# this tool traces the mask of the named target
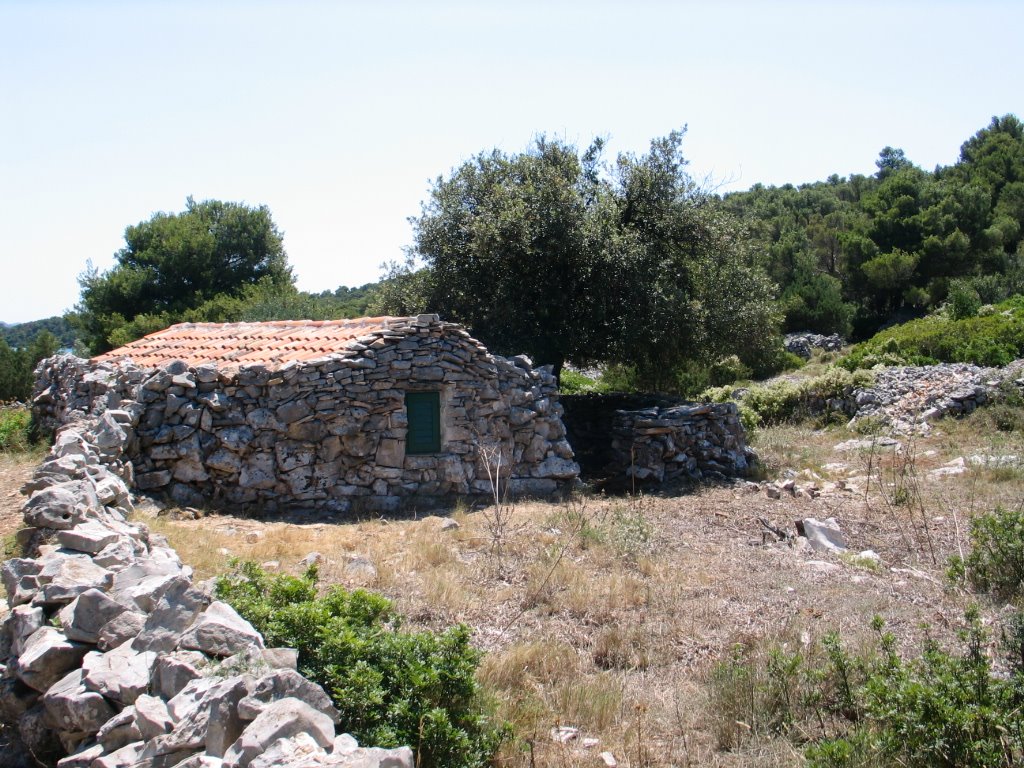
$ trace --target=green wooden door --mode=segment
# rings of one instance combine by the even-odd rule
[[[411,392],[406,394],[405,401],[408,421],[407,454],[428,454],[440,452],[440,392]]]

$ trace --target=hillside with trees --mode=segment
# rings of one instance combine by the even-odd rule
[[[749,191],[727,195],[721,205],[748,223],[766,270],[777,286],[787,329],[806,329],[868,337],[884,324],[920,315],[962,295],[990,305],[1024,290],[1024,251],[1020,245],[1024,220],[1024,124],[1012,114],[996,118],[962,145],[957,164],[926,171],[913,164],[902,150],[886,147],[880,152],[875,175],[830,176],[826,181],[778,187],[753,186]]]

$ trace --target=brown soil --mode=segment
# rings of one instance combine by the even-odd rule
[[[26,498],[19,492],[23,484],[29,480],[35,467],[41,461],[41,456],[33,453],[25,454],[8,454],[0,453],[0,539],[6,539],[22,527],[22,507]]]

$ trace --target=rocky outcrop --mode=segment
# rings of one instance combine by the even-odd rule
[[[851,424],[869,418],[878,420],[898,433],[921,432],[928,430],[930,422],[945,416],[962,416],[989,402],[998,395],[1001,387],[1011,385],[1024,392],[1024,360],[1018,360],[1003,368],[986,368],[968,364],[942,364],[930,366],[905,366],[880,369],[875,374],[874,384],[867,388],[859,388],[853,391],[844,405],[845,412],[854,414]]]
[[[814,349],[820,349],[831,352],[837,352],[841,350],[845,342],[839,334],[823,335],[810,332],[797,332],[784,335],[784,348],[789,352],[809,360]]]
[[[337,512],[392,512],[411,502],[421,505],[455,496],[491,493],[486,463],[499,456],[509,490],[546,497],[572,484],[579,471],[565,436],[555,378],[548,367],[535,369],[525,356],[508,359],[491,354],[460,327],[427,315],[399,320],[348,343],[347,351],[308,362],[294,362],[272,369],[258,364],[223,368],[174,362],[159,370],[145,370],[128,363],[93,363],[70,357],[52,358],[39,366],[34,412],[41,425],[55,428],[87,415],[100,417],[92,445],[124,446],[126,479],[141,491],[165,493],[181,506],[215,505],[272,512],[291,505]],[[406,451],[409,428],[405,397],[409,392],[439,393],[441,445],[439,452],[412,455]]]
[[[680,480],[745,476],[756,457],[746,445],[745,434],[735,403],[709,404],[680,403],[669,398],[625,395],[579,395],[564,398],[567,428],[587,478],[608,489],[625,489],[669,483]]]
[[[0,623],[0,721],[18,746],[8,749],[1,762],[7,766],[56,764],[62,768],[306,768],[328,766],[413,768],[412,750],[362,748],[347,734],[326,692],[297,673],[295,651],[265,648],[260,634],[227,604],[215,600],[208,584],[193,583],[192,574],[163,538],[126,519],[133,503],[128,489],[133,470],[123,450],[135,440],[132,411],[115,408],[62,428],[49,455],[26,486],[25,527],[18,535],[31,556],[7,560],[0,569],[9,609]],[[125,405],[119,396],[105,405]]]

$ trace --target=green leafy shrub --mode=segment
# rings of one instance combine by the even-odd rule
[[[951,318],[958,320],[977,316],[982,305],[981,299],[977,291],[967,280],[953,280],[950,284],[948,298],[949,305],[948,310]]]
[[[778,424],[800,420],[816,414],[827,413],[829,400],[841,398],[857,387],[869,387],[873,381],[872,375],[865,371],[852,372],[831,365],[826,371],[819,376],[798,381],[780,380],[742,390],[729,386],[707,389],[698,397],[705,402],[724,402],[739,398],[741,419],[749,430],[748,421],[755,426]]]
[[[980,515],[971,521],[971,549],[964,559],[954,558],[951,564],[951,576],[964,578],[977,591],[991,594],[999,599],[1008,600],[1024,596],[1024,509],[1007,510],[1000,507],[991,513]]]
[[[846,734],[821,741],[807,749],[808,764],[814,768],[875,765],[940,766],[973,768],[1019,765],[1024,756],[1024,720],[1019,716],[1024,697],[1024,676],[1011,660],[1009,677],[995,674],[986,651],[988,641],[976,609],[968,612],[968,627],[961,635],[961,651],[947,652],[933,639],[927,640],[921,657],[904,663],[895,653],[895,641],[890,635],[883,635],[881,652],[865,682],[856,693],[864,708]]]
[[[719,747],[734,750],[751,738],[784,736],[805,744],[807,764],[815,768],[910,766],[976,767],[1020,765],[1024,755],[1024,720],[1019,716],[1024,699],[1024,616],[1018,614],[1006,622],[1001,649],[1006,671],[996,672],[986,650],[990,645],[976,610],[970,610],[958,647],[947,651],[935,639],[927,639],[919,657],[905,661],[896,654],[896,639],[885,631],[881,618],[874,619],[875,641],[857,655],[847,650],[834,632],[796,652],[786,644],[735,647],[730,657],[715,667],[709,680]]]
[[[0,452],[23,452],[29,450],[32,444],[31,434],[32,428],[32,421],[30,411],[26,407],[18,405],[0,406]]]
[[[637,371],[635,367],[626,365],[617,364],[609,366],[603,370],[598,386],[600,392],[621,392],[628,393],[640,391]]]
[[[570,368],[563,368],[560,374],[559,384],[561,394],[583,394],[599,391],[599,382],[587,376],[580,372]]]
[[[719,360],[711,366],[709,372],[711,384],[716,387],[729,384],[740,380],[747,379],[751,376],[751,369],[742,363],[738,356],[732,355]]]
[[[470,767],[487,765],[507,733],[492,722],[474,676],[481,654],[469,644],[469,629],[463,624],[441,633],[400,631],[400,619],[387,598],[361,590],[348,591],[335,585],[318,597],[315,568],[301,578],[284,575],[269,575],[253,563],[243,563],[217,581],[216,592],[264,635],[267,645],[297,648],[299,671],[328,691],[348,731],[362,743],[390,747],[408,744],[417,751],[417,766]]]
[[[872,367],[877,364],[890,365],[929,365],[941,362],[960,362],[991,366],[1003,366],[1024,354],[1024,296],[1017,296],[996,306],[990,314],[971,316],[957,316],[956,311],[947,316],[938,314],[915,320],[883,330],[870,339],[856,346],[839,364],[849,370]]]

